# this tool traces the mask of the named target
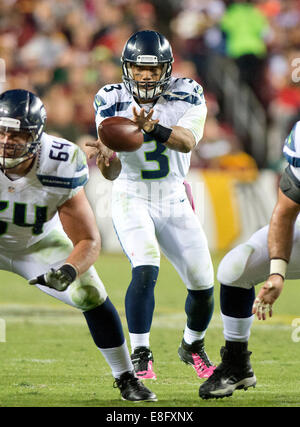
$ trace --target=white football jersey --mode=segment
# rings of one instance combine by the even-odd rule
[[[176,125],[189,129],[193,134],[197,144],[202,137],[207,110],[202,87],[192,79],[182,78],[172,78],[168,91],[158,98],[157,102],[140,106],[126,89],[123,83],[105,86],[99,90],[95,97],[94,107],[95,109],[97,130],[100,123],[107,117],[118,116],[133,118],[133,106],[139,111],[142,107],[148,112],[152,107],[154,111],[152,119],[159,119],[159,123],[164,126],[169,127]],[[154,183],[160,183],[164,188],[164,194],[173,195],[182,190],[182,184],[189,170],[191,153],[182,153],[169,149],[163,144],[157,142],[146,134],[144,134],[144,142],[141,148],[134,152],[119,152],[118,156],[122,163],[122,170],[119,177],[114,182],[114,186],[121,188],[126,186],[126,191],[136,193],[137,185],[142,182],[149,186]]]
[[[37,155],[33,166],[27,175],[15,180],[11,180],[0,170],[0,245],[1,251],[20,252],[39,241],[52,230],[61,226],[57,210],[62,204],[77,193],[86,183],[88,179],[88,169],[85,155],[78,146],[66,140],[43,133],[41,141],[41,147]]]
[[[290,133],[286,139],[284,145],[283,149],[283,153],[287,161],[288,162],[293,173],[298,179],[300,182],[300,121],[298,121],[293,127]]]

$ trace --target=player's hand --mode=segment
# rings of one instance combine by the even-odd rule
[[[49,287],[57,290],[58,291],[62,291],[66,290],[71,283],[75,280],[77,276],[77,272],[75,268],[69,264],[64,264],[60,269],[56,270],[52,268],[50,271],[31,280],[29,282],[30,285],[35,285],[37,284]]]
[[[258,320],[266,320],[266,313],[268,312],[269,316],[272,317],[272,306],[279,296],[282,291],[284,283],[284,279],[279,275],[276,274],[269,276],[269,277],[260,290],[254,302],[252,309],[252,313],[257,315]]]
[[[148,114],[146,114],[144,108],[141,108],[140,112],[138,113],[135,107],[133,107],[133,116],[132,120],[136,123],[137,123],[138,127],[146,132],[151,132],[154,128],[155,124],[156,124],[160,121],[158,120],[152,120],[152,118],[154,111],[153,109],[150,110]]]
[[[96,157],[96,162],[103,162],[107,168],[110,164],[110,158],[114,155],[114,151],[110,149],[103,144],[99,138],[95,141],[86,143],[85,146],[93,148],[86,152],[88,159],[92,159],[92,158]]]

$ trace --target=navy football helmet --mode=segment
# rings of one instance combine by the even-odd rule
[[[36,95],[26,90],[17,89],[13,90],[9,90],[0,94],[0,134],[2,138],[0,138],[0,164],[3,169],[8,169],[13,168],[32,157],[34,157],[40,145],[40,140],[45,126],[46,118],[46,110],[41,100]],[[9,134],[9,141],[1,142],[5,134]]]
[[[154,31],[147,30],[137,32],[131,36],[125,45],[121,59],[122,63],[123,79],[126,88],[137,100],[150,101],[154,100],[163,94],[167,89],[170,82],[172,69],[172,64],[174,60],[171,47],[167,39],[161,33]],[[159,81],[150,81],[146,83],[134,80],[131,68],[133,64],[137,66],[162,66],[161,75]]]

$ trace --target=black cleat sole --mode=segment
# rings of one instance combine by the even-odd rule
[[[235,390],[239,390],[244,389],[244,391],[246,391],[251,387],[255,388],[256,386],[256,378],[254,377],[255,378],[251,377],[255,380],[254,381],[251,385],[250,381],[248,384],[242,384],[236,387],[232,390],[228,391],[228,393],[220,394],[206,393],[201,391],[201,386],[199,390],[199,395],[203,400],[214,399],[221,399],[225,397],[231,397],[233,394]]]
[[[158,400],[157,398],[153,398],[138,400],[133,400],[127,399],[121,396],[121,398],[124,402],[125,401],[133,403],[142,403],[153,402],[157,402]]]

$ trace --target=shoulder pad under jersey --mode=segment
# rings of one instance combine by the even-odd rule
[[[192,105],[199,105],[206,102],[205,100],[202,86],[192,79],[186,78],[173,78],[170,85],[168,89],[163,96],[166,100],[171,101],[177,101],[175,100],[186,102]]]

